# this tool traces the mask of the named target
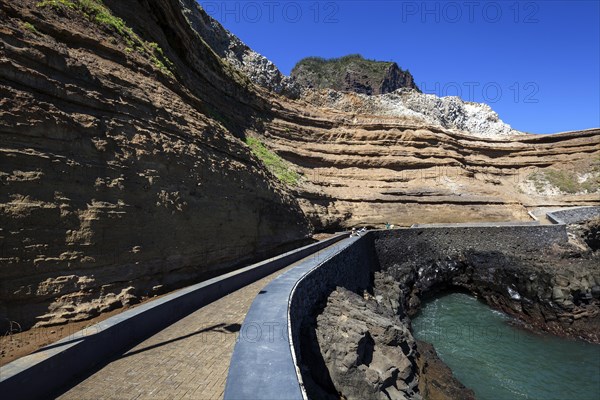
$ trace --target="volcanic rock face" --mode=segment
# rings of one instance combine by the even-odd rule
[[[396,399],[421,399],[415,392],[418,382],[416,372],[416,343],[410,332],[389,309],[378,306],[374,300],[369,300],[345,289],[339,288],[328,297],[325,309],[316,317],[316,325],[310,333],[316,340],[310,342],[313,347],[304,351],[303,359],[312,364],[322,361],[319,365],[311,365],[310,375],[314,381],[308,384],[307,388],[312,398]]]
[[[411,105],[412,114],[383,111],[384,105],[373,108],[358,94],[344,94],[343,104],[356,102],[356,109],[309,97],[293,101],[295,89],[266,58],[257,55],[198,8],[192,0],[73,0],[45,1],[0,2],[0,180],[3,189],[0,193],[0,314],[25,326],[79,319],[200,278],[304,237],[311,229],[309,221],[318,229],[330,230],[366,224],[526,219],[528,206],[598,204],[600,137],[598,129],[550,136],[515,136],[499,139],[474,137],[471,133],[448,130],[454,122],[456,129],[491,129],[458,125],[460,118],[428,113]],[[243,142],[247,136],[260,139],[266,148],[284,158],[301,177],[293,189],[281,184]],[[376,63],[377,81],[350,80],[352,86],[371,84],[373,93],[415,84],[408,78]],[[412,92],[395,92],[409,105]]]
[[[498,115],[487,104],[466,102],[457,97],[439,97],[434,95],[420,93],[411,89],[400,89],[380,96],[369,96],[365,95],[339,92],[332,90],[315,91],[306,93],[305,98],[316,106],[333,108],[341,111],[359,114],[368,114],[412,119],[426,125],[432,125],[453,130],[466,132],[478,137],[499,138],[512,135],[523,135],[524,133],[515,130],[500,120]]]
[[[247,104],[255,95],[241,77],[232,72],[196,36],[173,1],[110,3],[117,11],[144,27],[132,24],[141,37],[121,33],[90,18],[89,10],[58,5],[39,6],[38,1],[0,2],[0,104],[0,176],[2,187],[0,194],[0,316],[19,322],[23,327],[85,319],[102,312],[181,285],[306,236],[310,228],[295,199],[266,170],[236,135],[254,129],[245,122],[252,114]],[[160,47],[172,63],[171,69],[157,63],[152,48]],[[165,35],[157,15],[169,21],[169,37]],[[171,41],[185,45],[185,54],[170,46]],[[139,49],[127,47],[135,40]]]
[[[420,241],[414,238],[406,241],[400,246],[382,243],[378,251],[381,271],[374,273],[374,292],[379,303],[385,305],[392,304],[402,318],[411,317],[417,312],[423,298],[450,289],[462,288],[485,300],[489,305],[516,317],[527,326],[560,335],[583,338],[591,342],[600,343],[600,272],[599,253],[570,242],[566,244],[543,249],[536,253],[519,251],[518,245],[498,249],[486,248],[480,249],[467,247],[459,248],[441,240],[438,244],[435,240]],[[585,236],[588,228],[583,228]],[[385,293],[385,297],[376,295]]]
[[[411,319],[417,312],[423,299],[447,290],[465,289],[486,302],[492,307],[513,316],[526,327],[600,343],[600,274],[599,253],[588,247],[582,248],[572,243],[542,249],[536,254],[519,252],[519,242],[489,243],[479,250],[471,247],[468,237],[462,238],[460,230],[430,235],[417,228],[405,231],[401,238],[388,237],[382,232],[374,239],[379,263],[374,265],[372,288],[362,296],[341,288],[330,293],[323,308],[315,311],[314,320],[304,321],[302,340],[302,373],[308,393],[313,398],[412,399],[474,399],[474,394],[454,378],[451,371],[439,358],[431,345],[424,342],[416,342],[410,332]],[[592,228],[585,224],[581,227],[569,227],[570,233],[581,230],[582,237],[586,237]]]
[[[419,392],[424,399],[431,400],[475,400],[474,392],[466,387],[454,377],[450,369],[444,362],[440,360],[433,346],[427,342],[417,341],[417,346],[419,354],[417,361],[419,373]]]
[[[389,93],[401,88],[407,88],[418,89],[410,72],[401,70],[396,63],[367,60],[359,55],[352,55],[334,59],[326,59],[311,57],[299,61],[293,69],[291,75],[302,86],[315,89],[323,89],[327,88],[339,91],[359,93],[369,95]]]
[[[195,0],[180,0],[183,12],[191,26],[206,43],[214,50],[216,54],[247,75],[252,82],[279,94],[293,98],[299,98],[302,87],[291,78],[282,74],[276,66],[269,60],[251,49],[239,39],[206,13]]]

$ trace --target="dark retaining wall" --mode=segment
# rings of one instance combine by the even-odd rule
[[[600,216],[600,206],[594,206],[590,207],[581,207],[561,210],[547,213],[547,217],[553,222],[559,224],[574,224],[584,222],[593,218]]]
[[[377,259],[383,269],[387,269],[399,260],[414,259],[424,256],[432,256],[436,254],[454,255],[471,250],[481,252],[502,252],[506,254],[518,252],[539,251],[556,243],[563,243],[568,240],[565,225],[485,225],[453,226],[388,230],[370,232],[373,236],[373,240]]]
[[[292,344],[297,365],[301,364],[300,338],[302,321],[311,315],[318,303],[325,299],[339,286],[355,292],[366,290],[372,285],[372,272],[375,268],[376,257],[373,249],[372,236],[367,234],[351,246],[344,249],[318,268],[312,270],[298,281],[291,295],[289,305],[289,325]]]
[[[304,393],[297,365],[300,360],[299,344],[301,323],[304,317],[312,312],[317,303],[328,296],[338,285],[353,290],[366,289],[371,283],[369,263],[375,260],[369,235],[365,237],[351,237],[302,261],[292,269],[279,276],[263,289],[251,306],[240,331],[240,335],[231,360],[224,397],[226,400],[257,399],[303,399]]]

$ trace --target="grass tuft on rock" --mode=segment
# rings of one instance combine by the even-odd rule
[[[267,148],[260,140],[252,137],[246,137],[246,143],[250,148],[252,152],[280,181],[289,186],[296,186],[300,179],[300,175],[290,167],[288,163],[275,153]]]
[[[34,34],[39,34],[39,32],[35,27],[34,25],[28,22],[23,22],[22,25],[23,29],[24,29]]]

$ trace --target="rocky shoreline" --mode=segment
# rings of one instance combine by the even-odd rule
[[[358,294],[339,287],[329,295],[311,320],[303,322],[302,375],[310,398],[419,399],[472,399],[475,394],[453,377],[452,372],[438,357],[432,345],[414,339],[411,332],[411,320],[417,313],[423,300],[442,292],[455,290],[466,291],[486,302],[489,306],[513,316],[526,328],[562,336],[582,339],[594,343],[600,343],[600,255],[597,244],[600,217],[584,224],[568,226],[570,242],[560,246],[554,246],[536,253],[499,251],[454,251],[450,249],[407,249],[399,261],[373,272],[372,290]],[[410,257],[418,252],[421,258]]]

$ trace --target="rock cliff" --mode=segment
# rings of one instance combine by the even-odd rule
[[[242,137],[255,131],[252,118],[263,106],[250,81],[221,60],[189,26],[177,1],[46,1],[25,0],[17,2],[0,1],[0,105],[0,176],[2,187],[0,195],[0,315],[26,326],[62,323],[82,319],[197,280],[305,237],[311,228],[294,198],[249,150]]]
[[[217,55],[242,72],[254,83],[277,93],[292,98],[300,97],[301,86],[291,78],[282,74],[279,70],[270,60],[251,49],[239,39],[206,13],[195,0],[180,0],[182,11],[192,27]]]
[[[466,102],[457,97],[440,97],[430,94],[424,94],[411,89],[404,88],[379,96],[372,96],[350,93],[344,93],[332,90],[312,91],[306,92],[304,99],[319,107],[327,107],[346,112],[358,114],[379,115],[385,117],[395,117],[414,120],[426,125],[432,125],[457,131],[465,132],[478,137],[500,138],[512,135],[523,135],[524,133],[515,130],[501,120],[498,115],[486,104],[480,103]]]
[[[98,313],[197,280],[305,237],[311,229],[334,230],[357,225],[409,224],[420,222],[527,219],[527,208],[542,205],[597,205],[600,170],[600,129],[549,135],[510,135],[506,137],[478,137],[471,133],[505,129],[489,114],[475,112],[481,123],[470,125],[459,117],[468,104],[447,103],[447,111],[431,114],[439,105],[434,98],[424,110],[411,100],[415,91],[393,92],[373,101],[352,92],[333,102],[315,92],[294,100],[292,85],[269,61],[249,49],[189,0],[25,0],[17,2],[0,1],[0,183],[0,314],[25,326],[88,318]],[[411,87],[413,81],[392,72],[388,81],[368,81],[374,92],[393,91],[400,84]],[[412,113],[394,111],[397,95]]]
[[[298,62],[293,69],[291,75],[299,84],[305,87],[317,89],[332,89],[345,92],[352,92],[370,95],[389,93],[401,88],[409,88],[419,91],[410,72],[402,70],[396,63],[367,60],[359,55],[351,55],[334,59],[326,59],[315,57],[306,58]]]
[[[407,226],[417,222],[444,222],[529,220],[528,209],[541,206],[597,205],[600,201],[600,129],[549,135],[523,135],[500,138],[485,138],[424,123],[414,119],[353,113],[324,108],[318,109],[298,104],[281,111],[264,132],[264,139],[274,151],[293,164],[302,178],[296,188],[297,196],[303,208],[317,229],[332,230],[360,225],[383,227],[385,223]]]

